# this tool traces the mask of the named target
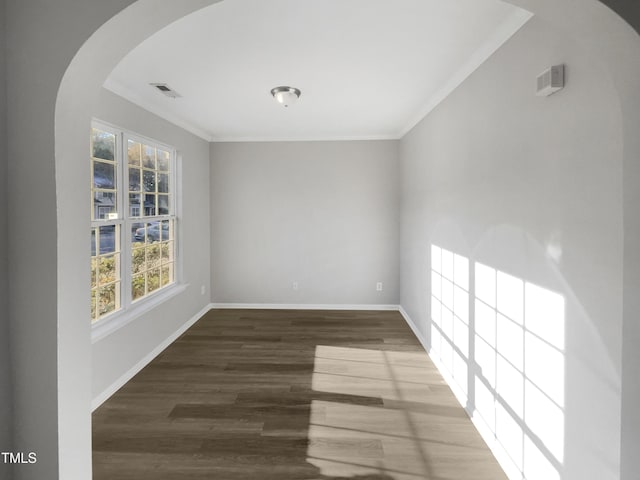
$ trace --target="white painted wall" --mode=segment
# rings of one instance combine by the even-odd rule
[[[67,480],[84,480],[90,477],[90,452],[91,348],[86,313],[89,307],[76,299],[88,283],[88,248],[83,237],[87,227],[82,218],[88,218],[88,170],[83,160],[89,147],[86,133],[92,111],[92,101],[115,62],[139,42],[169,22],[215,0],[184,0],[180,2],[161,0],[67,0],[56,2],[41,0],[6,0],[8,119],[8,225],[9,288],[15,434],[15,448],[38,451],[38,464],[18,468],[15,479],[63,478]],[[640,280],[640,259],[636,253],[640,242],[640,221],[635,213],[640,187],[640,134],[640,99],[638,93],[638,41],[617,18],[602,13],[603,7],[594,0],[510,0],[556,25],[607,65],[622,106],[624,145],[625,245],[624,259],[625,311],[623,394],[623,480],[636,480],[640,459],[637,453],[640,442],[640,391],[636,367],[640,363],[638,310]],[[595,451],[580,451],[588,466],[611,454],[611,443],[601,438]],[[133,5],[104,28],[99,27],[127,5]],[[585,260],[584,250],[568,248],[574,258]],[[40,242],[43,230],[58,242]],[[37,188],[38,196],[24,196],[24,192]],[[515,74],[512,66],[505,66],[502,73]],[[611,301],[594,298],[585,303],[589,304]],[[599,410],[590,413],[600,422]],[[593,478],[597,473],[590,472],[585,478]],[[579,461],[574,451],[572,463]],[[413,285],[406,285],[409,295]]]
[[[640,2],[625,0],[607,0],[602,1],[616,11],[635,28],[635,32],[620,32],[613,37],[618,41],[625,40],[628,47],[623,50],[618,49],[614,57],[618,60],[612,67],[618,70],[616,88],[623,99],[622,108],[625,120],[624,207],[625,216],[624,243],[624,298],[623,311],[624,315],[622,355],[622,391],[621,480],[632,480],[637,478],[640,467],[640,422],[640,377],[637,372],[640,361],[640,294],[640,247],[640,216],[636,214],[640,200],[640,165],[638,152],[640,148],[640,138],[637,125],[640,120],[640,95],[638,95],[638,60],[637,46],[640,42]],[[634,40],[629,42],[628,37]]]
[[[349,141],[334,142],[212,143],[211,150],[212,299],[216,303],[303,304],[359,304],[364,305],[397,304],[399,297],[398,272],[399,182],[397,141]],[[383,292],[376,291],[376,282],[383,282]],[[298,282],[298,290],[293,289],[293,282]]]
[[[89,307],[82,294],[89,280],[87,267],[90,254],[86,240],[89,190],[88,145],[87,134],[95,100],[106,77],[124,55],[145,38],[167,24],[196,9],[211,4],[215,0],[187,0],[179,2],[156,0],[121,0],[106,2],[95,0],[67,0],[53,3],[45,0],[7,0],[8,55],[7,72],[9,128],[9,229],[10,310],[15,436],[15,449],[38,452],[38,463],[18,467],[14,475],[17,480],[46,478],[72,480],[85,480],[91,476],[91,366],[92,350],[87,312]],[[42,242],[42,231],[54,241]],[[35,191],[39,195],[25,195],[24,191]]]
[[[11,360],[10,356],[8,302],[9,298],[7,294],[8,284],[7,243],[7,221],[6,208],[2,207],[0,211],[0,425],[4,426],[0,430],[0,451],[11,451],[13,429],[11,387]],[[6,40],[5,17],[5,0],[0,0],[0,205],[5,206],[7,201],[7,149],[6,126],[6,81],[5,58]],[[0,480],[9,480],[10,466],[0,464]]]
[[[434,244],[470,259],[472,267],[476,261],[563,295],[566,303],[565,453],[559,470],[563,480],[592,478],[618,480],[620,463],[623,229],[623,146],[621,105],[611,77],[599,57],[540,17],[535,17],[401,141],[402,195],[401,272],[401,302],[428,343],[430,339],[430,244]],[[547,99],[534,96],[535,77],[547,67],[561,62],[567,65],[567,88]],[[472,362],[469,374],[479,373]],[[473,392],[469,407],[473,409]]]
[[[180,165],[182,189],[182,200],[178,207],[182,214],[179,219],[180,244],[179,249],[182,260],[182,281],[189,286],[187,290],[92,345],[92,397],[97,397],[155,348],[196,314],[209,304],[210,279],[208,266],[210,262],[209,246],[210,242],[209,225],[209,143],[119,97],[106,89],[102,89],[94,110],[96,118],[175,147],[181,160]],[[205,294],[201,294],[202,285],[205,289]]]

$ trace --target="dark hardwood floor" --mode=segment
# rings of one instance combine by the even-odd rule
[[[499,466],[405,322],[397,312],[256,310],[212,310],[93,413],[93,467],[95,480],[230,480],[241,479],[274,480],[348,479],[361,480],[506,480]]]

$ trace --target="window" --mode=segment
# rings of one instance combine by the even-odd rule
[[[176,279],[175,155],[174,149],[119,129],[95,123],[91,131],[91,311],[92,323],[117,312],[125,310],[150,295],[174,283]]]

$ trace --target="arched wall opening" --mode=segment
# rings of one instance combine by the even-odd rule
[[[87,479],[91,471],[91,328],[86,319],[86,302],[79,300],[77,292],[82,291],[89,280],[87,269],[83,267],[89,259],[77,252],[86,252],[85,229],[87,223],[79,219],[88,218],[86,185],[90,174],[88,164],[70,159],[85,158],[88,147],[87,133],[94,111],[95,100],[107,76],[125,55],[146,38],[170,23],[192,12],[221,0],[192,0],[181,2],[164,2],[141,0],[134,2],[111,18],[104,18],[105,23],[83,44],[74,57],[61,82],[56,104],[55,154],[58,213],[58,298],[57,305],[58,327],[57,357],[58,377],[58,458],[59,478],[72,479]],[[44,473],[38,478],[44,478],[49,475]]]
[[[88,149],[87,132],[92,114],[92,101],[105,79],[121,58],[145,38],[169,23],[195,10],[213,4],[216,0],[194,0],[186,2],[131,1],[125,0],[110,9],[95,9],[91,24],[100,26],[94,33],[87,31],[67,40],[65,55],[56,60],[64,73],[55,97],[45,99],[55,105],[55,128],[40,151],[52,154],[55,146],[55,181],[47,179],[49,191],[55,191],[56,211],[48,210],[45,215],[55,214],[58,237],[56,253],[57,262],[48,273],[57,279],[57,289],[52,298],[57,322],[56,336],[40,339],[42,357],[30,363],[22,359],[24,375],[42,364],[56,363],[57,379],[57,398],[45,398],[57,405],[57,419],[39,423],[38,404],[16,402],[16,448],[29,443],[47,453],[34,468],[18,470],[16,478],[51,478],[52,467],[57,464],[59,479],[88,479],[91,470],[90,425],[91,342],[85,302],[79,300],[89,281],[86,228],[89,169],[87,162],[77,162],[85,157]],[[640,98],[637,94],[637,79],[640,73],[640,37],[622,20],[598,1],[511,0],[513,4],[529,10],[573,38],[607,66],[620,99],[624,139],[624,194],[626,211],[631,212],[640,195],[640,169],[637,159],[640,155]],[[624,216],[624,257],[625,273],[622,391],[622,479],[630,479],[638,460],[633,458],[640,445],[640,417],[632,406],[640,397],[640,390],[630,370],[639,360],[632,343],[640,339],[633,312],[640,311],[640,305],[634,297],[640,283],[640,256],[632,249],[640,244],[640,221],[629,215]],[[14,338],[14,345],[23,349],[33,345],[30,334],[38,335],[36,323],[24,326]],[[14,380],[22,397],[37,396],[43,392],[26,384],[30,381],[26,378]],[[31,312],[24,298],[12,310],[12,321]],[[86,15],[99,1],[72,4],[64,13],[73,16],[71,7],[78,8]],[[16,120],[24,126],[30,119],[26,116]],[[34,154],[28,146],[21,155]]]

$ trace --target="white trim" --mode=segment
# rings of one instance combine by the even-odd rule
[[[282,137],[278,136],[274,137],[250,136],[249,137],[241,136],[236,137],[232,136],[213,136],[211,142],[217,143],[238,142],[303,142],[326,141],[366,141],[389,140],[398,140],[402,138],[396,134],[371,134],[367,135],[336,135],[293,137]]]
[[[141,370],[180,336],[201,318],[211,309],[211,305],[207,305],[192,317],[142,359],[107,388],[92,400],[92,411],[96,410],[103,403],[137,374]]]
[[[159,117],[164,120],[177,126],[187,131],[208,142],[213,141],[213,135],[199,128],[187,121],[167,112],[153,104],[144,100],[137,94],[128,89],[118,82],[108,78],[102,86],[113,93]]]
[[[496,51],[533,17],[533,13],[523,9],[518,8],[499,26],[487,40],[481,43],[479,47],[469,58],[449,79],[435,94],[431,96],[421,108],[411,117],[404,127],[398,133],[396,137],[401,139],[408,133],[446,98],[491,56]]]
[[[184,256],[183,227],[183,194],[184,190],[183,177],[183,157],[181,151],[175,149],[174,160],[174,173],[171,177],[175,185],[173,188],[173,194],[175,197],[173,201],[174,215],[174,253],[175,257],[174,264],[174,278],[176,282],[181,283],[185,282],[183,260]]]
[[[428,348],[426,339],[417,327],[417,326],[403,307],[399,304],[398,310],[416,337],[420,342],[426,352],[429,353],[429,348]]]
[[[471,412],[465,409],[476,429],[491,451],[508,479],[518,480],[523,478],[522,473],[514,463],[507,451],[499,442],[494,432],[485,424],[480,415],[481,414],[474,415],[475,411]]]
[[[93,344],[103,339],[164,302],[186,290],[189,284],[182,284],[174,283],[173,285],[167,286],[152,293],[131,304],[129,308],[125,310],[120,310],[104,317],[92,325],[91,340]]]
[[[269,309],[314,310],[357,310],[380,311],[398,311],[399,305],[383,304],[280,304],[240,303],[211,303],[211,309]]]
[[[162,150],[169,151],[175,159],[176,148],[173,146],[144,135],[131,131],[120,126],[118,131],[124,135],[123,143],[123,163],[125,158],[124,154],[128,152],[128,141],[131,141],[135,143],[139,143],[154,148],[159,148]],[[142,163],[142,153],[141,151],[140,168],[146,168]],[[127,158],[127,166],[128,162],[128,155]]]
[[[514,469],[513,462],[503,446],[500,444],[491,429],[487,427],[480,415],[468,409],[466,404],[466,395],[462,395],[461,391],[453,378],[436,356],[427,346],[426,338],[421,334],[416,325],[404,308],[400,305],[398,309],[408,325],[416,336],[443,378],[451,389],[456,397],[456,398],[470,418],[474,426],[488,446],[502,469],[509,478],[521,478],[518,476],[514,476]],[[461,401],[460,394],[465,400]]]
[[[464,392],[457,384],[451,374],[440,361],[435,352],[427,346],[427,341],[423,334],[419,330],[417,326],[403,307],[399,305],[399,311],[409,326],[420,342],[441,375],[449,386],[460,404],[471,417],[472,412],[467,411],[466,405],[468,398]]]

